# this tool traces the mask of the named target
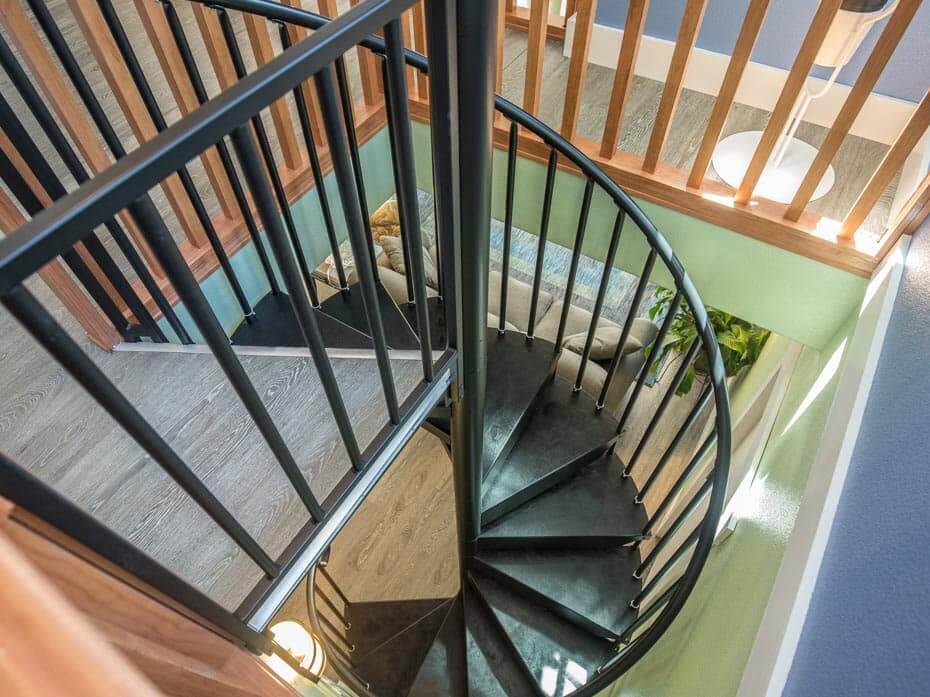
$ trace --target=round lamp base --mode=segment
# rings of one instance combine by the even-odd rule
[[[780,163],[775,168],[771,159],[764,170],[753,195],[781,203],[790,203],[818,153],[817,149],[802,140],[792,138]],[[762,136],[762,131],[750,131],[731,135],[719,142],[714,151],[712,158],[713,168],[722,181],[735,188],[739,187]],[[830,192],[835,182],[835,170],[829,166],[810,200],[815,200]]]

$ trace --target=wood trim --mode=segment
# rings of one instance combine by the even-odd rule
[[[844,220],[839,233],[839,237],[847,240],[852,239],[871,211],[893,178],[924,134],[930,125],[930,90],[924,96],[914,113],[882,161]]]
[[[660,164],[653,175],[642,170],[642,158],[631,153],[619,152],[612,158],[604,158],[599,153],[600,143],[579,137],[572,143],[629,194],[828,265],[858,276],[869,278],[877,262],[869,252],[858,249],[854,241],[834,239],[816,234],[821,217],[806,213],[797,223],[784,220],[785,205],[765,200],[755,202],[751,208],[733,204],[733,189],[720,182],[706,182],[705,189],[700,192],[687,187],[688,171]],[[518,144],[518,155],[542,164],[547,163],[549,147],[532,134],[521,132]],[[494,147],[506,152],[509,136],[509,124],[494,124]],[[429,122],[428,105],[421,102],[411,102],[411,116],[420,121]],[[577,174],[579,170],[562,158],[559,163],[559,169]]]
[[[358,48],[359,69],[364,102],[368,106],[373,106],[379,103],[383,98],[383,88],[379,64],[379,60],[373,52],[368,49]],[[350,6],[355,7],[363,0],[350,0]],[[300,0],[285,0],[295,6],[299,5]]]
[[[888,234],[883,238],[881,246],[876,256],[879,262],[884,259],[902,236],[914,234],[918,228],[930,215],[930,173],[928,173],[903,208],[901,213],[891,228]]]
[[[548,0],[531,0],[531,13],[529,22],[528,41],[523,100],[522,106],[525,111],[535,116],[539,109],[541,98],[543,69],[546,38],[545,25],[547,17]]]
[[[809,203],[816,189],[865,104],[883,71],[921,4],[921,0],[901,0],[882,32],[834,122],[819,148],[815,158],[798,188],[786,214],[788,220],[797,220]]]
[[[518,31],[524,32],[528,32],[530,27],[530,14],[526,8],[512,5],[508,1],[508,6],[505,21],[506,26]],[[566,33],[563,18],[558,15],[549,15],[547,20],[546,29],[546,38],[559,41],[564,41]]]
[[[56,259],[39,269],[38,274],[63,305],[78,322],[92,341],[103,350],[109,352],[122,340],[119,334],[96,304],[89,298],[81,287],[72,277],[61,262]],[[10,234],[21,226],[26,220],[20,211],[4,191],[0,189],[0,229],[6,234]]]
[[[680,96],[685,74],[707,6],[707,0],[688,0],[684,10],[674,50],[643,163],[643,170],[654,174],[661,158]]]
[[[68,0],[68,4],[96,61],[137,140],[141,144],[155,137],[157,130],[135,86],[113,38],[99,9],[95,4],[77,0]],[[176,218],[188,240],[197,247],[208,245],[207,236],[196,215],[193,206],[184,189],[178,176],[173,174],[161,183],[161,187]]]
[[[747,204],[752,197],[755,188],[782,133],[806,81],[814,60],[835,17],[842,4],[842,0],[821,0],[820,4],[795,59],[785,83],[747,170],[735,196],[735,201],[740,204]]]
[[[4,693],[11,696],[65,694],[75,697],[101,697],[129,695],[136,697],[158,697],[162,693],[103,639],[88,620],[73,608],[54,585],[47,580],[4,534],[0,533],[0,633],[16,639],[4,642],[3,658],[0,662],[0,682],[5,686]]]
[[[688,187],[701,188],[714,151],[730,113],[738,88],[750,59],[770,4],[770,0],[753,0],[747,10],[723,80],[688,179]]]
[[[602,141],[599,153],[601,157],[611,158],[616,154],[618,139],[621,130],[624,113],[634,76],[634,70],[641,42],[650,0],[630,0],[610,100]]]
[[[148,0],[134,0],[135,7],[181,115],[187,115],[200,106],[179,52],[175,44],[164,14],[158,6]],[[240,214],[230,183],[215,150],[211,148],[200,156],[206,174],[216,195],[222,213],[229,218],[237,218]]]
[[[597,4],[597,0],[579,0],[571,54],[568,79],[562,117],[561,132],[562,136],[568,140],[574,139],[582,101],[584,93],[585,81],[588,69],[588,60]]]
[[[272,121],[285,167],[292,170],[299,169],[304,166],[304,159],[299,146],[286,96],[273,102],[268,108]],[[275,54],[271,42],[267,20],[251,13],[244,13],[242,17],[257,66],[261,67],[274,58]]]
[[[0,0],[0,21],[32,75],[38,89],[42,91],[54,113],[87,164],[91,174],[99,174],[111,166],[111,160],[100,143],[94,128],[82,108],[72,95],[72,89],[50,55],[21,4],[18,0]],[[164,277],[164,273],[138,227],[125,211],[119,217],[134,240],[152,272],[158,277]]]

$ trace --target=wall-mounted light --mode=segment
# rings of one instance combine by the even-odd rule
[[[322,644],[318,638],[297,621],[289,620],[275,623],[269,628],[275,642],[297,660],[303,669],[318,677],[322,675],[326,665],[326,659]],[[288,682],[292,682],[299,677],[297,672],[281,658],[275,655],[271,655],[266,658],[267,663],[277,674]]]

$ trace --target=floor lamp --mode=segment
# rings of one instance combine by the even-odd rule
[[[892,13],[900,0],[845,0],[837,14],[814,61],[815,65],[832,68],[831,76],[819,90],[812,92],[807,86],[794,106],[790,118],[755,189],[755,195],[781,203],[790,203],[817,154],[816,148],[795,136],[811,103],[825,94],[834,84],[840,72],[860,46],[872,26]],[[748,131],[731,135],[719,142],[712,155],[712,166],[722,181],[735,188],[739,187],[762,136],[762,131]],[[816,188],[811,200],[819,199],[830,191],[835,181],[835,172],[831,165]]]

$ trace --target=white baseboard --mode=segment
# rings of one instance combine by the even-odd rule
[[[851,130],[852,135],[887,144],[892,143],[916,107],[914,103],[873,93],[867,101]],[[736,95],[736,102],[771,112],[775,104],[789,71],[753,62],[749,62]],[[684,81],[685,88],[711,95],[718,93],[730,59],[728,55],[695,47]],[[663,82],[666,78],[675,42],[644,35],[634,70],[636,75]],[[588,62],[604,67],[616,68],[623,31],[616,28],[595,24],[593,31]],[[837,83],[824,96],[812,102],[804,121],[826,127],[831,126],[851,88]],[[576,17],[571,17],[568,23],[563,52],[564,56],[570,56]],[[809,87],[815,91],[827,84],[823,79],[809,78]]]

